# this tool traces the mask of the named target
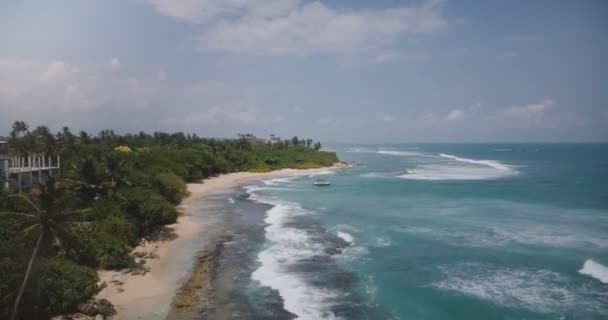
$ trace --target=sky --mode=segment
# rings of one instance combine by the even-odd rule
[[[286,137],[295,135],[331,142],[608,142],[608,1],[559,1],[377,0],[373,1],[237,0],[58,0],[54,1],[0,0],[0,135],[8,133],[13,120],[24,120],[32,126],[46,125],[55,130],[64,127],[95,132],[107,128],[123,133],[145,131],[190,132],[209,137],[236,137],[237,133],[251,133],[263,138],[272,133]]]

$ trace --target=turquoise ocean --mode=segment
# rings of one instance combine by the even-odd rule
[[[275,179],[256,183],[235,191],[225,204],[244,230],[239,251],[227,250],[224,258],[235,264],[249,265],[231,278],[234,283],[230,295],[239,301],[238,314],[244,318],[269,319],[608,319],[608,144],[421,144],[357,145],[337,144],[326,147],[354,165],[346,170],[321,172],[323,178],[332,182],[330,187],[316,187],[311,184],[318,176]]]

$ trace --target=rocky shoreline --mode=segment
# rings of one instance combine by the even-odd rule
[[[176,293],[171,303],[171,309],[168,314],[167,319],[171,320],[176,319],[204,319],[210,316],[213,312],[215,288],[213,284],[217,270],[221,253],[223,249],[224,243],[230,241],[230,236],[222,236],[213,244],[211,249],[203,250],[198,254],[193,270],[187,280],[181,286]]]

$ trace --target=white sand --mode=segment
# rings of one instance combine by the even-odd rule
[[[148,259],[146,264],[151,270],[144,276],[138,275],[124,274],[119,271],[108,271],[102,270],[98,272],[101,281],[105,281],[109,285],[96,296],[107,299],[114,304],[118,312],[117,319],[164,319],[180,281],[186,277],[192,266],[191,262],[198,251],[202,249],[205,243],[201,235],[205,235],[209,239],[222,232],[216,228],[211,228],[214,224],[210,215],[202,210],[190,210],[190,204],[195,200],[199,200],[212,194],[224,192],[230,189],[251,181],[283,177],[314,174],[333,169],[344,168],[344,164],[339,163],[330,168],[312,169],[306,170],[286,169],[265,173],[256,173],[244,172],[227,174],[205,180],[201,183],[188,184],[188,189],[192,195],[179,207],[183,213],[178,219],[177,223],[169,226],[177,236],[176,240],[169,241],[149,242],[134,249],[134,251],[152,251],[160,256],[155,259]]]

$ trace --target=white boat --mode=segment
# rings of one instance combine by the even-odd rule
[[[331,182],[322,179],[318,179],[313,181],[313,185],[318,186],[327,186],[331,185]]]

